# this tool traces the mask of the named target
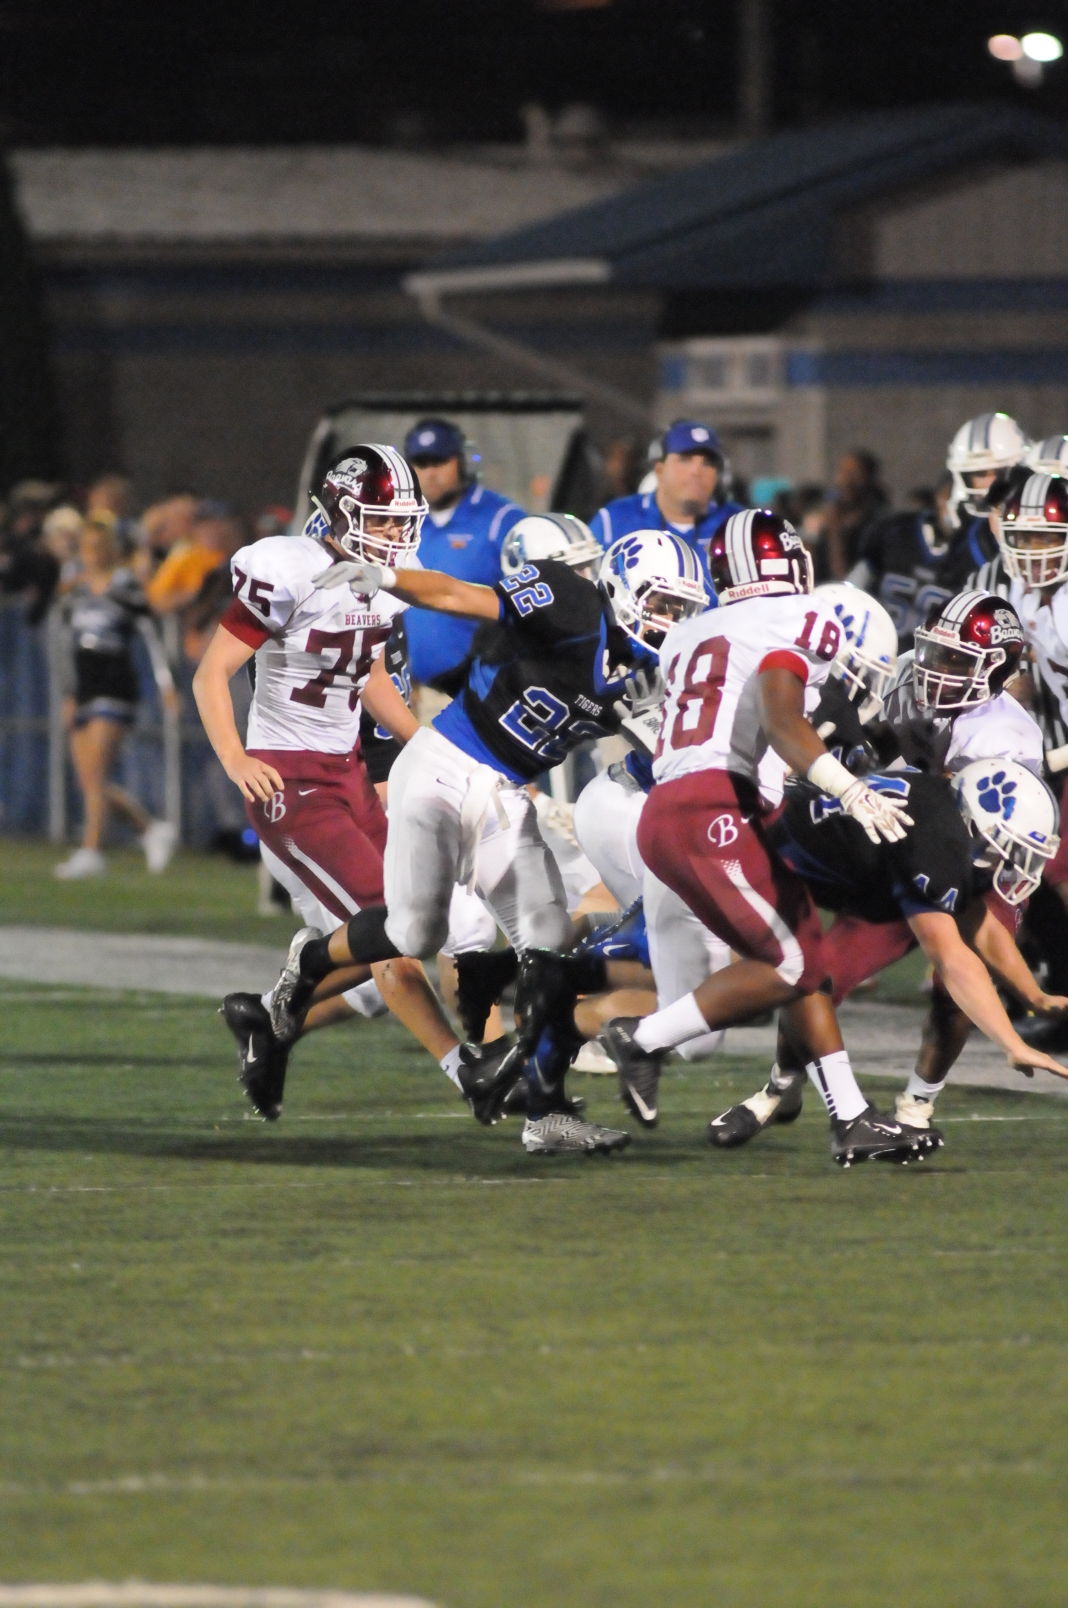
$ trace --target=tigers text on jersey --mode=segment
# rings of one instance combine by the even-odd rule
[[[885,699],[882,718],[892,733],[905,763],[930,774],[959,770],[973,760],[998,757],[1015,759],[1040,775],[1043,763],[1043,740],[1041,728],[1030,713],[1010,694],[1003,691],[985,702],[959,711],[937,716],[919,709],[915,696],[913,659],[911,652],[900,658],[896,673]]]
[[[359,695],[374,660],[381,654],[396,616],[407,605],[382,591],[369,600],[355,597],[348,586],[317,589],[311,583],[331,562],[332,552],[312,537],[287,535],[264,538],[239,550],[230,561],[235,597],[221,623],[229,632],[256,649],[254,691],[245,746],[251,750],[287,750],[344,755],[354,750],[359,732]]]
[[[777,803],[786,766],[762,763],[769,751],[760,716],[758,671],[763,668],[787,667],[804,681],[806,714],[813,710],[841,640],[841,626],[827,603],[814,595],[804,594],[753,598],[735,602],[679,623],[668,632],[661,651],[661,667],[666,685],[665,717],[653,770],[657,783],[705,769],[724,770],[758,783],[764,798]]]
[[[500,624],[486,624],[476,636],[463,690],[432,724],[457,747],[517,782],[528,782],[561,761],[578,743],[616,731],[620,723],[612,705],[624,695],[625,679],[634,666],[610,657],[607,610],[598,588],[566,564],[555,560],[529,564],[494,587],[500,601]]]
[[[930,910],[955,915],[965,908],[976,892],[967,829],[945,778],[910,772],[873,774],[865,779],[869,786],[902,797],[913,822],[901,842],[872,844],[861,825],[844,813],[840,801],[821,794],[807,782],[794,782],[787,788],[785,809],[767,828],[775,852],[803,877],[818,905],[875,923],[895,922]]]

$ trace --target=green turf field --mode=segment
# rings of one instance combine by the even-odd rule
[[[1067,1599],[1063,1217],[1068,1105],[1025,1095],[963,1091],[944,1098],[949,1148],[919,1169],[833,1169],[817,1114],[727,1156],[701,1146],[702,1121],[752,1083],[754,1065],[670,1072],[662,1127],[611,1160],[526,1159],[514,1123],[483,1131],[452,1101],[441,1075],[388,1024],[319,1036],[296,1054],[285,1117],[276,1127],[245,1121],[224,1028],[205,1003],[160,996],[2,985],[0,1252],[0,1580],[150,1579],[421,1592],[449,1608],[806,1608],[810,1605],[1035,1608]],[[581,1079],[596,1117],[616,1119],[610,1079]]]

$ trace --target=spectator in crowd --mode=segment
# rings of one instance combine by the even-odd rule
[[[616,437],[609,441],[601,456],[600,469],[602,499],[605,503],[633,495],[638,490],[643,474],[643,453],[640,444],[632,437]]]
[[[857,448],[840,457],[835,471],[832,490],[826,511],[824,531],[830,578],[836,580],[844,579],[856,561],[863,532],[889,505],[889,499],[881,479],[881,463],[870,451]]]
[[[0,591],[23,595],[26,601],[26,622],[36,626],[44,616],[59,584],[60,563],[43,543],[43,524],[48,511],[58,502],[60,488],[42,481],[28,480],[17,484],[11,492],[7,514],[0,532]]]
[[[80,545],[85,519],[77,508],[69,504],[61,504],[46,515],[42,524],[41,545],[56,561],[59,566],[58,592],[67,591],[81,574]]]
[[[659,442],[659,456],[654,466],[655,488],[610,501],[594,515],[590,523],[595,536],[605,549],[622,536],[641,530],[656,529],[672,533],[699,551],[707,562],[710,539],[731,514],[740,510],[741,504],[726,500],[726,459],[720,439],[711,427],[691,420],[677,420],[665,431]]]
[[[160,696],[173,709],[177,698],[156,627],[141,588],[123,561],[113,522],[97,518],[86,520],[80,541],[81,576],[65,597],[62,607],[69,634],[70,690],[64,702],[71,756],[85,808],[81,846],[54,870],[60,879],[78,879],[101,875],[106,869],[103,846],[109,812],[115,810],[126,817],[139,835],[150,871],[162,871],[170,860],[176,841],[176,829],[167,821],[155,819],[126,790],[109,781],[126,732],[134,720],[140,691],[132,646],[138,629],[145,635]]]
[[[135,575],[144,586],[174,548],[179,548],[190,541],[193,519],[199,499],[187,493],[169,497],[151,505],[143,512],[139,525],[137,550],[132,565]]]
[[[471,450],[459,425],[443,418],[429,417],[419,420],[405,436],[403,454],[414,467],[430,512],[422,530],[419,558],[423,566],[471,583],[492,586],[501,576],[501,545],[511,529],[525,515],[522,507],[479,483]],[[404,626],[411,680],[451,696],[467,658],[478,622],[414,609],[405,615]]]
[[[197,502],[190,517],[187,537],[174,544],[147,583],[145,590],[150,606],[159,615],[178,614],[193,602],[206,578],[213,571],[226,564],[245,538],[229,507],[221,502],[207,499]]]
[[[137,523],[132,514],[133,490],[131,480],[121,473],[107,472],[98,476],[89,484],[85,498],[85,513],[89,517],[100,515],[113,519],[123,554],[127,558],[134,552],[138,537]]]

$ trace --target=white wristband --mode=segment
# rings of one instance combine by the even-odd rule
[[[841,797],[857,780],[840,761],[828,752],[820,755],[809,767],[806,773],[807,779],[822,792],[834,797]]]
[[[392,568],[382,566],[381,569],[381,580],[380,585],[382,589],[389,590],[397,584],[397,572]]]

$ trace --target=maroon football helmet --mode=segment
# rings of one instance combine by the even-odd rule
[[[914,684],[918,708],[931,713],[948,713],[981,704],[996,696],[1019,667],[1025,643],[1024,633],[1017,611],[1007,599],[981,591],[967,591],[950,598],[929,616],[926,624],[915,631]]]
[[[812,591],[813,577],[811,558],[800,536],[790,522],[765,509],[748,509],[731,516],[712,537],[709,550],[709,566],[718,602],[723,604],[759,596],[800,594]]]
[[[415,472],[407,460],[390,445],[362,444],[352,447],[326,474],[319,494],[311,498],[323,517],[315,534],[332,537],[349,557],[395,568],[401,566],[416,552],[427,509]]]
[[[1062,476],[1035,473],[1013,487],[998,508],[994,527],[1008,573],[1031,587],[1043,587],[1057,584],[1068,575],[1068,480]]]

